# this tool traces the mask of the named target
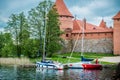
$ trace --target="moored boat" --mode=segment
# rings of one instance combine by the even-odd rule
[[[83,69],[83,67],[81,63],[69,63],[68,66],[69,69]]]
[[[82,64],[83,68],[86,69],[102,69],[102,65],[100,64],[99,63],[97,58],[95,62],[96,63],[86,64]]]
[[[59,70],[63,70],[63,65],[60,63],[55,62],[51,61],[40,61],[42,62],[37,62],[36,64],[37,68],[48,69],[54,69]]]
[[[84,41],[84,26],[82,27],[83,26],[80,27],[82,31],[82,36],[81,34],[82,38],[81,42],[82,40],[81,45],[82,43],[81,48],[81,62],[75,63],[70,63],[68,64],[68,68],[73,69],[83,69],[84,68],[83,64],[91,64],[91,61],[95,60],[93,59],[86,58],[83,56],[84,48],[84,43],[83,45]],[[77,37],[77,40],[76,40],[71,53],[70,57],[71,58],[72,55],[74,51],[75,47],[77,44],[79,38],[79,34]],[[84,20],[82,21],[84,22]],[[70,60],[69,58],[69,62]],[[85,23],[83,23],[83,24],[84,24]]]
[[[76,63],[71,63],[67,64],[69,69],[83,69],[82,63],[83,64],[88,63],[89,64],[91,62],[80,62]]]
[[[86,69],[102,69],[102,65],[100,64],[82,64],[83,68]]]

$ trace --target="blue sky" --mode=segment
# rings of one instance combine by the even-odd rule
[[[105,20],[108,26],[112,26],[113,22],[113,20],[111,19],[119,10],[120,12],[120,0],[64,0],[65,4],[66,4],[70,11],[73,15],[74,16],[76,15],[78,20],[79,19],[81,20],[85,17],[87,20],[87,22],[97,25],[99,25],[100,21],[103,19]],[[0,0],[0,30],[3,30],[3,27],[6,26],[6,22],[8,21],[9,17],[12,13],[17,14],[21,13],[19,12],[24,12],[27,16],[28,11],[32,8],[33,8],[38,5],[39,1],[40,2],[44,0]],[[54,1],[56,0],[51,0]]]

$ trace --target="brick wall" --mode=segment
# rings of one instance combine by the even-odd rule
[[[114,33],[114,44],[113,42],[114,46],[114,54],[116,55],[120,55],[120,19],[116,19],[118,20],[114,20],[114,31],[113,29]]]

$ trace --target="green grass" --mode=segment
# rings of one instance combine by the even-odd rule
[[[109,64],[114,65],[116,63],[107,62],[101,61],[100,63],[102,64],[109,65]]]
[[[74,52],[72,56],[72,58],[69,58],[71,54],[71,53],[57,54],[53,54],[53,55],[50,59],[54,61],[57,61],[63,63],[68,63],[68,61],[72,63],[73,62],[79,62],[80,60],[81,53],[76,53]],[[85,53],[83,54],[85,58],[90,58],[94,59],[98,58],[98,59],[103,57],[107,57],[114,56],[113,54],[103,53]],[[31,62],[35,63],[36,61],[40,61],[41,59],[42,58],[37,58],[35,59],[31,59],[30,58]],[[114,63],[104,62],[100,62],[103,64],[112,64]]]

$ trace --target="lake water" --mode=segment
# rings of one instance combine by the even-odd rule
[[[48,69],[50,70],[44,69],[28,68],[22,68],[15,66],[7,67],[9,66],[0,66],[0,80],[111,80],[112,75],[113,71],[112,69],[95,70],[91,70],[77,69],[60,70],[56,70]]]

